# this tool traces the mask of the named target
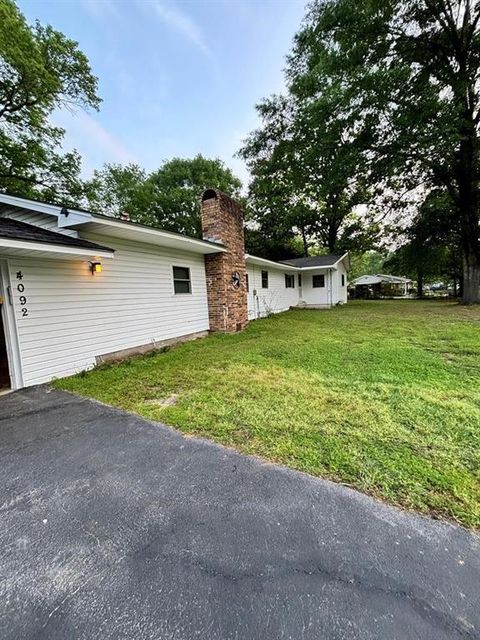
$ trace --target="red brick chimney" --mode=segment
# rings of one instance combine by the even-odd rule
[[[202,230],[204,239],[224,244],[226,252],[205,255],[205,263],[210,326],[210,330],[214,332],[234,332],[243,330],[248,322],[245,251],[244,238],[243,213],[239,205],[231,198],[225,194],[214,189],[207,189],[202,196]]]

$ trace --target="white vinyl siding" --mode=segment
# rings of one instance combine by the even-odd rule
[[[247,264],[247,270],[249,281],[248,304],[248,314],[250,320],[268,315],[271,313],[277,313],[288,310],[291,306],[297,306],[299,302],[299,290],[297,287],[291,288],[285,288],[285,271],[281,269],[277,269],[273,267],[266,269],[257,265]],[[268,270],[268,289],[262,288],[262,271]]]
[[[108,238],[82,234],[87,239],[116,249],[115,259],[104,260],[102,273],[92,275],[87,260],[55,260],[28,258],[9,258],[8,263],[13,291],[24,382],[25,386],[46,382],[55,377],[63,377],[94,366],[97,356],[203,331],[209,328],[205,272],[203,255],[194,254]],[[175,296],[173,284],[173,265],[189,267],[192,284],[192,294],[187,296]],[[22,316],[16,277],[17,271],[22,271],[27,301],[28,317]]]
[[[338,274],[336,272],[329,269],[323,269],[316,271],[305,271],[302,275],[302,301],[306,306],[331,307],[332,295],[332,283]],[[313,287],[314,277],[317,275],[323,275],[325,279],[325,286],[321,287]]]
[[[11,284],[14,306],[8,308],[10,333],[18,335],[18,340],[11,338],[19,371],[14,373],[21,387],[20,364],[24,387],[80,372],[95,365],[97,357],[124,350],[151,345],[167,340],[207,331],[209,326],[204,255],[197,253],[82,231],[58,228],[55,216],[23,210],[2,208],[2,215],[58,232],[80,237],[115,250],[115,258],[102,260],[103,272],[92,275],[89,262],[96,258],[54,258],[40,251],[26,255],[12,253],[3,259],[2,280]],[[281,312],[296,306],[327,306],[346,301],[347,287],[340,287],[342,273],[346,275],[345,264],[339,263],[338,270],[320,269],[313,272],[325,273],[325,287],[312,289],[312,271],[302,271],[302,287],[286,287],[285,273],[295,273],[295,285],[300,272],[285,272],[285,266],[246,264],[249,280],[248,303],[249,319]],[[191,292],[187,295],[175,294],[174,266],[188,270]],[[262,287],[262,271],[268,271],[268,289]],[[17,272],[22,272],[23,279],[18,281]],[[20,281],[25,290],[17,290]]]
[[[342,261],[337,266],[339,270],[335,272],[335,276],[336,276],[333,280],[333,285],[332,290],[335,303],[347,303],[348,290],[347,289],[347,272]],[[341,280],[343,274],[345,281],[345,285],[342,287]]]
[[[347,278],[347,273],[343,262],[340,262],[335,269],[326,268],[316,271],[305,271],[302,275],[302,301],[306,306],[317,307],[330,307],[340,303],[347,303],[347,288],[346,284]],[[325,287],[313,287],[313,276],[323,274],[325,278]],[[341,279],[343,273],[345,280],[345,286],[341,287]]]

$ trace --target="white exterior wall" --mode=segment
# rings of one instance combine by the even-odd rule
[[[343,304],[347,303],[347,290],[348,274],[342,261],[337,265],[338,271],[335,272],[335,276],[333,280],[333,284],[334,304],[340,303]],[[343,273],[344,277],[344,286],[342,286],[341,277]]]
[[[308,306],[330,307],[332,303],[333,288],[333,284],[335,277],[335,272],[329,269],[321,269],[314,271],[302,271],[301,302]],[[325,287],[314,288],[312,284],[314,275],[318,275],[322,273],[325,277]]]
[[[307,306],[326,307],[330,307],[340,303],[347,303],[347,272],[343,263],[339,263],[336,270],[326,268],[313,271],[302,271],[301,301]],[[323,274],[325,277],[325,287],[313,288],[312,283],[312,275]],[[341,281],[342,273],[345,277],[345,284],[342,288]]]
[[[271,313],[277,313],[288,310],[291,306],[297,306],[299,302],[298,272],[289,272],[269,266],[265,267],[251,264],[247,264],[247,271],[249,279],[248,306],[248,314],[250,320],[268,315]],[[285,272],[294,275],[295,281],[295,288],[285,288]],[[269,275],[269,285],[268,289],[262,289],[261,271],[268,271]],[[258,293],[254,297],[254,291]]]
[[[204,255],[82,232],[82,238],[116,250],[115,258],[103,260],[103,272],[92,276],[87,260],[22,257],[0,258],[3,282],[11,285],[14,305],[9,314],[9,332],[16,333],[19,351],[14,360],[20,362],[23,386],[47,382],[54,378],[70,375],[93,366],[99,356],[209,330]],[[325,268],[314,271],[285,271],[283,266],[247,264],[249,280],[248,313],[250,320],[301,305],[323,307],[347,301],[347,272],[342,261],[335,270]],[[56,217],[14,208],[2,211],[2,215],[69,235],[79,236],[76,230],[58,228]],[[174,295],[172,266],[190,267],[192,285],[192,294]],[[325,288],[312,288],[312,274],[325,274]],[[285,288],[285,273],[295,276],[295,288]],[[269,274],[269,289],[262,289],[261,273],[265,269]],[[11,349],[17,350],[17,342],[10,337]],[[345,274],[345,287],[341,286],[341,273]],[[302,276],[302,288],[297,287],[300,272]],[[20,295],[26,296],[26,303],[20,304]],[[24,288],[21,293],[17,288],[20,281]],[[17,272],[22,272],[22,281],[17,279]],[[23,316],[22,308],[26,308],[29,315]]]
[[[103,273],[92,275],[86,260],[70,260],[23,258],[8,258],[8,270],[14,298],[14,306],[24,386],[47,382],[53,378],[67,376],[93,366],[96,356],[208,330],[209,326],[204,261],[203,255],[188,253],[142,244],[84,234],[85,239],[109,246],[117,251],[112,260],[103,260]],[[190,267],[192,294],[174,295],[172,265]],[[22,272],[26,305],[20,305],[16,274]],[[28,316],[22,317],[21,306],[28,308]]]

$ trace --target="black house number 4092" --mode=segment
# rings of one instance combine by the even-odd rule
[[[20,304],[22,317],[27,317],[28,315],[27,298],[25,294],[25,285],[23,281],[24,277],[22,271],[17,271],[16,275],[17,283],[16,288],[18,295],[18,300]]]

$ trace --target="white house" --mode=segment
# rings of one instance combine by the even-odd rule
[[[324,309],[347,302],[347,276],[349,265],[348,253],[341,255],[315,256],[278,262],[274,262],[246,254],[248,281],[248,305],[249,319],[253,319],[277,312],[284,311],[292,307],[315,308]]]
[[[206,190],[202,202],[204,241],[93,213],[0,194],[0,387],[19,388],[45,382],[90,368],[101,362],[148,350],[175,341],[201,337],[212,331],[238,331],[245,327],[248,320],[300,306],[325,308],[346,301],[347,255],[315,257],[278,263],[245,254],[242,212],[232,199],[214,190]]]
[[[359,277],[352,281],[351,286],[353,287],[361,293],[365,293],[372,292],[379,295],[383,294],[386,289],[389,295],[407,296],[410,289],[413,283],[411,279],[403,277],[384,274],[376,274],[374,275],[364,275]]]

